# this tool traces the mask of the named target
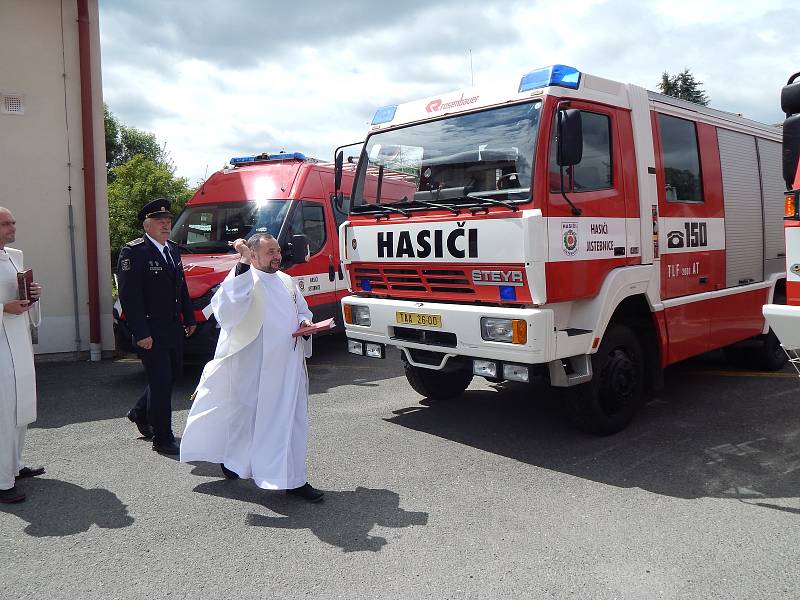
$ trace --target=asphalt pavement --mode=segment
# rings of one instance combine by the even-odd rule
[[[341,335],[318,339],[309,368],[311,386],[308,464],[310,482],[326,491],[325,501],[314,505],[240,481],[223,480],[218,464],[183,464],[154,452],[124,416],[146,383],[138,360],[38,364],[39,419],[27,432],[26,464],[47,466],[47,475],[20,482],[29,499],[19,505],[0,505],[0,598],[92,599],[275,598],[589,598],[593,599],[706,598],[800,598],[798,534],[800,530],[800,379],[790,370],[768,376],[730,369],[716,352],[667,370],[666,388],[644,407],[635,423],[616,436],[597,438],[573,431],[560,414],[558,394],[540,384],[503,386],[476,379],[462,398],[440,403],[420,398],[406,383],[396,351],[384,362],[347,355]],[[190,365],[173,394],[175,431],[180,434],[201,366]]]

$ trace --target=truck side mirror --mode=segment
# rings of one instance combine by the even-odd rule
[[[341,191],[338,191],[333,198],[335,206],[338,212],[345,213],[349,213],[351,206],[351,200],[349,197],[345,197]]]
[[[582,126],[581,111],[577,109],[567,109],[557,111],[557,164],[560,166],[572,166],[581,162],[583,145],[582,134]]]
[[[787,190],[792,188],[800,166],[800,114],[796,114],[789,117],[784,121],[783,130],[782,163],[782,174],[787,186]]]
[[[337,197],[341,187],[343,168],[343,151],[340,150],[335,157],[335,168],[334,175],[335,191],[337,194]]]
[[[309,249],[308,242],[304,234],[296,234],[292,236],[287,248],[290,264],[301,264],[307,262],[309,258]]]
[[[787,189],[791,189],[798,173],[800,154],[800,81],[796,81],[800,76],[800,71],[791,76],[781,92],[781,107],[787,118],[783,124],[782,169],[783,177],[786,183]]]

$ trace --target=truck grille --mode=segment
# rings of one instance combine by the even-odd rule
[[[448,267],[444,268],[406,266],[400,267],[385,266],[365,267],[357,267],[353,268],[354,282],[354,287],[360,291],[373,291],[379,294],[394,294],[398,296],[418,296],[428,294],[455,294],[467,297],[474,295],[476,290],[472,289],[468,271],[464,269]]]

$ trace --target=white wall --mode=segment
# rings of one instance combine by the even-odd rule
[[[10,208],[17,222],[17,239],[12,246],[24,250],[26,267],[33,268],[35,277],[45,287],[42,301],[43,319],[36,348],[38,354],[76,351],[74,283],[78,291],[77,315],[80,326],[80,350],[88,350],[89,324],[83,170],[83,146],[81,120],[77,9],[76,0],[0,0],[0,95],[19,94],[23,96],[24,114],[0,114],[0,205]],[[95,184],[102,346],[103,350],[113,350],[112,311],[102,98],[97,0],[89,0],[93,92],[95,164]],[[69,204],[73,207],[77,279],[73,278],[68,215]]]

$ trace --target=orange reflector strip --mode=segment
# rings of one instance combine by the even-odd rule
[[[345,304],[344,303],[343,308],[344,319],[347,324],[353,324],[352,311],[352,306],[350,305]]]
[[[512,343],[517,344],[525,344],[527,341],[527,321],[523,320],[512,320]]]
[[[596,337],[593,341],[592,346],[593,349],[598,347],[598,346],[600,342],[600,338]]]
[[[785,197],[785,205],[784,218],[793,218],[797,217],[797,206],[794,194],[787,194]]]

